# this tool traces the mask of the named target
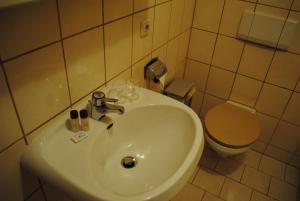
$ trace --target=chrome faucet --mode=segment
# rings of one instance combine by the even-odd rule
[[[110,98],[106,98],[104,93],[101,91],[97,91],[92,94],[92,101],[90,102],[91,110],[91,117],[96,120],[98,120],[104,115],[109,112],[118,112],[121,114],[123,114],[125,109],[124,108],[122,105],[111,104],[107,102],[117,102],[118,100],[119,99]]]

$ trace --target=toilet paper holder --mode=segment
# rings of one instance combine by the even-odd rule
[[[149,62],[145,65],[144,70],[144,77],[145,79],[149,79],[156,83],[158,83],[160,78],[167,73],[167,69],[165,64],[157,57],[155,57]]]

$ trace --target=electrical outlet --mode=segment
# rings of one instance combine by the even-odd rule
[[[141,22],[140,25],[140,37],[143,38],[147,36],[148,36],[148,35],[150,31],[150,22],[149,20],[145,20]]]

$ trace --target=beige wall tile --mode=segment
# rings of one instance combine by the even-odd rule
[[[204,196],[202,201],[224,201],[222,199],[218,198],[218,197],[206,192]]]
[[[261,133],[259,137],[259,141],[260,140],[267,143],[269,142],[279,120],[275,118],[265,115],[261,113],[257,113],[257,117],[260,122],[261,129]]]
[[[287,107],[285,112],[283,116],[283,119],[287,121],[295,124],[300,125],[300,94],[295,92],[294,92],[291,99],[288,104],[288,107]]]
[[[184,73],[185,69],[186,61],[182,61],[178,63],[175,74],[175,78],[182,78],[184,77]]]
[[[290,89],[294,89],[295,86],[300,75],[300,56],[295,54],[292,54],[287,52],[277,51],[273,60],[269,71],[266,80],[268,82],[277,85]]]
[[[26,146],[24,140],[20,140],[15,144],[11,147],[0,154],[1,171],[0,178],[0,190],[1,200],[10,201],[22,201],[26,198],[38,187],[38,183],[37,178],[31,176],[28,172],[21,169],[20,164],[20,160],[21,156],[24,151]]]
[[[12,100],[9,93],[5,78],[3,73],[1,69],[0,72],[0,89],[1,93],[0,100],[0,113],[2,114],[6,114],[0,117],[0,125],[1,129],[0,142],[0,150],[2,150],[9,145],[14,142],[18,139],[22,137],[22,133],[21,130],[13,104]]]
[[[201,201],[201,200],[203,196],[204,192],[203,190],[196,187],[190,184],[186,184],[186,185],[179,193],[176,197],[171,200],[172,201]]]
[[[62,1],[58,1],[60,15],[62,34],[63,36],[67,36],[84,30],[89,28],[94,27],[103,23],[102,14],[102,0],[97,0],[83,1],[77,0],[73,1],[65,0],[60,0]]]
[[[268,84],[264,84],[256,105],[256,109],[260,112],[266,113],[272,116],[276,117],[280,117],[286,105],[291,94],[291,91],[275,86]]]
[[[134,11],[136,11],[151,7],[155,5],[155,0],[134,0]]]
[[[214,96],[208,95],[210,94],[205,94],[204,96],[203,103],[200,114],[201,118],[202,116],[203,118],[208,111],[210,109],[218,104],[225,102],[225,100]]]
[[[270,6],[263,5],[259,4],[257,4],[256,10],[257,12],[261,12],[267,14],[273,15],[274,16],[286,18],[288,15],[288,11],[287,9],[283,9]]]
[[[48,1],[38,1],[30,3],[23,4],[4,9],[1,9],[0,16],[0,25],[1,29],[0,36],[0,54],[3,60],[20,54],[36,48],[59,39],[59,29],[58,25],[57,12],[55,0],[50,0]]]
[[[241,182],[246,185],[251,187],[263,193],[267,193],[268,191],[269,186],[270,182],[270,176],[265,174],[250,167],[246,166]]]
[[[261,154],[257,152],[252,150],[248,150],[248,151],[242,154],[234,156],[234,159],[241,163],[247,164],[246,165],[257,169],[261,158],[262,154]]]
[[[211,67],[211,69],[209,73],[207,84],[207,88],[206,91],[211,94],[217,96],[221,98],[227,99],[229,97],[232,85],[233,85],[234,77],[234,73],[228,71],[213,67]]]
[[[299,54],[300,54],[300,42],[299,38],[300,34],[300,29],[297,29],[297,30],[294,36],[296,37],[294,38],[292,43],[288,50],[288,51],[293,52]],[[297,20],[299,23],[300,19],[300,12],[291,11],[288,18],[290,19]],[[300,2],[299,0],[295,0],[294,3],[297,2],[298,2],[298,11],[300,11]]]
[[[252,195],[251,201],[276,201],[276,200],[269,197],[259,192],[255,191],[254,191]]]
[[[184,8],[182,21],[182,25],[181,29],[182,31],[187,29],[191,27],[192,26],[194,10],[195,4],[195,0],[185,0],[184,3]]]
[[[188,56],[189,58],[197,60],[208,64],[211,62],[215,44],[216,39],[217,35],[212,33],[195,29],[192,29],[189,51]]]
[[[298,187],[300,186],[300,170],[292,166],[288,165],[286,167],[285,180],[286,182],[295,186]]]
[[[289,164],[290,164],[298,168],[299,170],[300,166],[300,156],[296,155],[294,155],[290,161]]]
[[[185,79],[186,79],[193,82],[196,86],[197,89],[203,91],[205,88],[206,83],[208,74],[209,72],[209,65],[198,62],[191,60],[187,60],[186,70],[185,75]]]
[[[133,16],[133,54],[132,52],[133,63],[135,63],[142,58],[151,52],[152,45],[153,27],[154,13],[154,9],[152,8],[145,11],[141,12],[138,13]],[[145,21],[149,21],[149,33],[146,37],[141,37],[140,32],[141,23]]]
[[[156,4],[159,4],[167,1],[169,0],[156,0]]]
[[[200,112],[200,111],[204,95],[205,94],[199,91],[197,91],[194,95],[192,99],[191,107],[198,115]]]
[[[225,175],[228,177],[237,181],[240,181],[241,178],[244,170],[244,165],[241,163],[231,159],[222,158],[218,163],[215,170],[221,174]]]
[[[296,92],[300,92],[300,79],[298,79],[298,81],[297,85],[295,89]]]
[[[44,196],[40,188],[38,191],[34,192],[34,194],[30,196],[31,197],[27,200],[25,201],[45,201]]]
[[[241,15],[244,10],[254,10],[254,8],[255,4],[253,3],[243,1],[235,0],[227,0],[225,4],[225,5],[221,22],[220,29],[220,33],[230,36],[235,37],[239,27]]]
[[[223,8],[224,0],[197,0],[194,17],[193,26],[193,27],[210,31],[217,33],[218,31],[222,13]]]
[[[184,1],[186,0],[172,0],[171,4],[171,17],[170,22],[169,39],[170,39],[178,35],[181,31],[182,21],[184,9]]]
[[[273,49],[258,45],[250,43],[247,43],[243,52],[240,65],[239,66],[238,72],[241,74],[249,76],[263,81],[267,73],[267,71],[271,63],[273,56],[274,51]]]
[[[45,186],[44,184],[44,189],[46,197],[47,197],[47,201],[72,201],[68,196],[57,190],[51,186],[50,187],[47,183]]]
[[[246,186],[232,180],[228,179],[227,178],[222,189],[220,196],[222,198],[225,200],[230,201],[240,201],[241,199],[241,198],[246,201],[246,200],[250,200],[252,191],[252,189]]]
[[[200,168],[194,180],[193,184],[207,191],[216,195],[218,195],[220,192],[225,179],[225,177],[216,173],[216,172],[206,169]]]
[[[235,80],[233,88],[231,94],[230,99],[252,107],[253,107],[258,96],[262,85],[262,82],[243,76],[239,75],[237,75]]]
[[[289,152],[283,150],[274,146],[270,145],[269,144],[265,152],[265,155],[267,155],[275,159],[283,162],[288,163],[292,157],[292,154]]]
[[[167,53],[167,44],[163,46],[162,46],[159,48],[153,51],[152,54],[151,58],[153,58],[158,57],[162,62],[166,63]]]
[[[180,33],[179,40],[179,46],[180,48],[178,50],[178,60],[179,62],[186,61],[188,49],[189,49],[190,30],[188,30],[186,31],[181,34]]]
[[[179,41],[178,37],[168,42],[167,47],[167,51],[166,64],[168,71],[168,73],[166,79],[167,83],[174,79],[177,70],[178,64],[178,57],[179,45]]]
[[[105,46],[106,68],[106,79],[109,80],[127,68],[131,66],[131,58],[132,36],[132,17],[127,17],[104,26],[105,42]]]
[[[71,101],[74,102],[86,95],[101,85],[105,82],[104,50],[103,43],[103,28],[101,27],[64,40],[64,45],[67,69],[70,88],[71,97]]]
[[[300,11],[300,1],[298,0],[294,0],[293,5],[292,3],[292,8],[293,10]]]
[[[289,9],[290,8],[293,1],[294,0],[258,0],[258,3],[269,5],[277,7]]]
[[[258,140],[256,141],[252,144],[251,149],[255,151],[260,153],[264,153],[265,150],[267,146],[268,145],[264,142]]]
[[[25,133],[29,132],[70,105],[68,93],[66,76],[62,52],[60,43],[57,43],[39,50],[4,64],[7,74],[9,82],[15,101],[16,105]]]
[[[236,72],[235,71],[237,70],[241,56],[243,48],[244,43],[242,41],[238,40],[228,37],[220,35],[219,34],[217,41],[214,54],[213,57],[212,64],[216,66],[221,67],[228,70]]]
[[[155,49],[167,42],[169,33],[170,20],[171,12],[171,2],[167,2],[169,3],[162,4],[155,7],[155,12],[153,40],[153,47],[151,48]]]
[[[145,87],[146,87],[146,81],[144,79],[144,66],[149,62],[151,58],[150,59],[150,55],[147,56],[135,64],[133,65],[132,70],[132,76],[134,80],[139,82],[140,86]]]
[[[259,170],[263,172],[279,179],[284,179],[285,171],[285,164],[267,156],[263,155],[261,160]]]
[[[103,8],[104,16],[104,22],[112,21],[112,20],[120,18],[130,14],[133,12],[133,0],[103,0],[104,2],[104,10]]]
[[[296,151],[297,147],[300,143],[300,134],[299,136],[300,130],[300,126],[297,126],[281,121],[278,126],[271,140],[271,144],[281,148],[292,153]]]
[[[297,199],[297,188],[280,180],[273,178],[272,178],[269,192],[269,196],[270,196],[279,200],[290,201],[296,201]]]

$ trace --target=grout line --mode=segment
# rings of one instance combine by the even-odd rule
[[[153,9],[153,20],[152,27],[153,25],[152,32],[151,47],[150,55],[150,59],[152,59],[153,45],[154,47],[153,43],[154,45],[154,35],[155,29],[153,28],[155,28],[154,24],[155,26],[155,22],[156,10],[156,5]],[[156,4],[156,0],[155,0],[155,4]]]
[[[131,56],[130,61],[131,59],[130,63],[131,67],[130,65],[130,74],[132,80],[133,74],[133,47],[134,49],[133,45],[134,41],[133,35],[134,31],[134,15],[136,14],[133,14],[131,18]],[[134,13],[134,8],[135,2],[136,1],[132,0],[133,4],[132,2],[132,9]]]
[[[28,145],[28,142],[25,136],[25,130],[22,124],[19,112],[18,112],[15,99],[13,95],[12,90],[9,84],[8,77],[3,64],[1,64],[1,68],[4,76],[5,82],[6,85],[8,90],[11,101],[17,118],[18,124],[19,124],[23,139],[24,139],[26,145]]]
[[[107,69],[106,54],[106,50],[105,35],[105,27],[103,24],[102,33],[103,48],[104,60],[104,76],[105,80],[104,85],[107,86],[107,72],[106,67]],[[104,0],[102,0],[102,23],[104,23],[104,14],[105,10],[104,7]]]
[[[189,28],[190,34],[189,32],[189,37],[188,46],[185,57],[185,64],[183,74],[183,76],[182,74],[183,78],[185,78],[187,67],[188,56],[190,47],[191,39],[192,29],[194,22],[195,15],[197,3],[198,2],[197,0],[193,0],[194,4],[193,12],[192,16],[192,20],[191,24]],[[187,0],[185,0],[186,3]]]
[[[58,0],[56,0],[56,8],[58,20],[59,31],[60,37],[61,38],[60,43],[62,51],[62,54],[64,62],[64,67],[65,73],[67,84],[69,100],[69,105],[71,105],[72,101],[71,95],[70,84],[68,73],[68,70],[66,60],[64,44],[62,38],[62,30],[61,25],[60,12],[59,7]]]
[[[105,83],[103,83],[103,84],[95,88],[86,94],[82,97],[75,101],[71,104],[71,108],[73,108],[74,104],[75,105],[84,99],[88,97],[91,93],[104,86],[105,86]]]
[[[27,137],[33,133],[40,128],[44,126],[52,120],[54,119],[66,111],[72,107],[68,106],[62,110],[54,115],[50,118],[45,121],[39,125],[37,126],[33,129],[27,133],[26,134],[25,136]]]
[[[16,144],[22,140],[26,141],[25,140],[25,136],[24,138],[23,136],[19,138],[11,143],[0,150],[0,154],[4,152]],[[28,145],[25,141],[24,143],[27,145]]]
[[[237,66],[234,76],[233,82],[229,93],[228,99],[230,100],[230,98],[232,95],[233,90],[236,80],[236,76],[237,78],[238,73],[241,63],[244,53],[247,42],[243,41],[243,46],[240,56]],[[248,33],[248,36],[253,25],[253,21],[255,20],[252,20],[251,23]],[[253,10],[254,10],[255,13],[257,6],[257,4],[256,3]],[[236,38],[235,40],[237,40]]]
[[[28,201],[31,200],[29,199],[33,197],[32,196],[40,190],[40,186],[38,187],[29,194],[24,200],[24,201]],[[44,195],[43,198],[45,199]]]
[[[22,53],[15,56],[13,56],[3,60],[2,61],[3,64],[19,58],[34,52],[44,48],[52,45],[56,43],[60,42],[60,40],[55,40],[51,42],[38,47],[27,51]]]
[[[43,196],[45,200],[46,201],[48,201],[47,195],[45,190],[44,187],[44,186],[41,181],[39,181],[40,183],[40,188]]]
[[[217,32],[218,32],[216,38],[214,45],[212,54],[211,59],[209,66],[209,68],[207,76],[205,83],[204,90],[206,93],[207,89],[208,82],[210,75],[210,73],[212,66],[213,59],[217,43],[219,36],[218,37],[219,33],[219,32],[221,25],[222,20],[225,7],[226,1],[223,1],[223,4],[221,13],[221,17],[219,21]],[[205,96],[203,96],[203,99],[201,104],[199,114],[200,112],[199,116],[200,115],[203,109],[204,100]],[[195,7],[197,6],[195,3]]]

